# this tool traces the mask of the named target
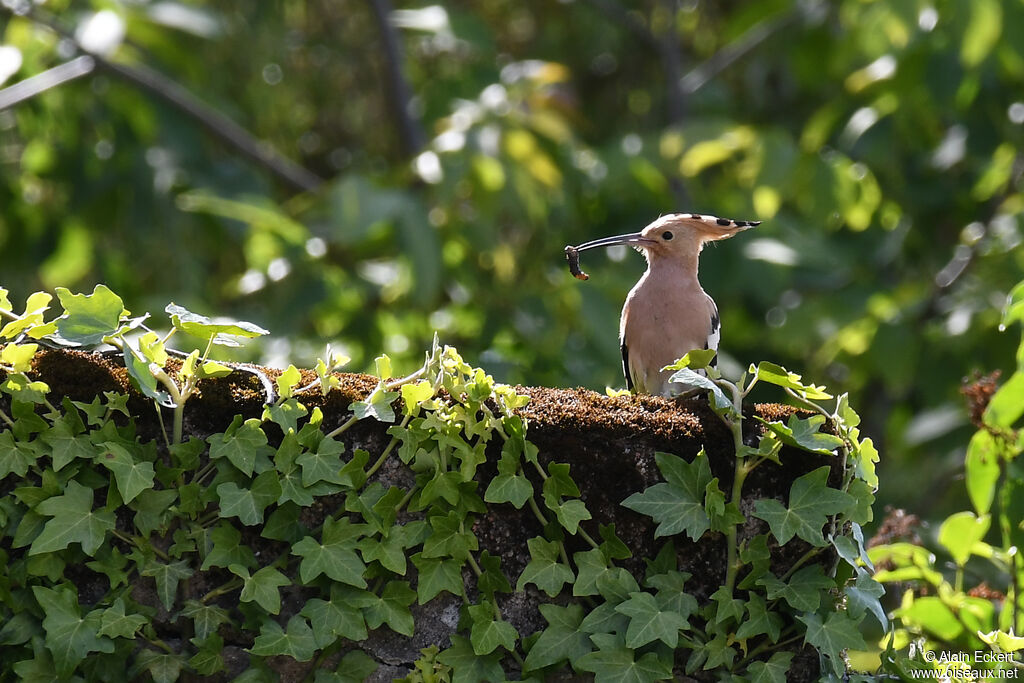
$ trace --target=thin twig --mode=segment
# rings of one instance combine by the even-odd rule
[[[99,54],[89,54],[96,66],[130,83],[191,118],[211,133],[294,188],[303,191],[313,191],[322,184],[323,180],[311,171],[283,156],[264,143],[258,140],[249,132],[198,98],[181,85],[160,73],[145,66],[130,66],[114,62]],[[72,41],[80,51],[86,52],[75,38],[73,33],[51,15],[40,10],[36,7],[31,7],[26,15],[31,21],[48,28],[63,38]],[[0,8],[11,14],[15,12],[4,4]]]
[[[773,35],[786,28],[802,15],[800,9],[792,11],[757,23],[736,40],[720,49],[705,61],[688,72],[678,84],[683,93],[692,94],[698,90]]]
[[[95,61],[92,56],[82,55],[69,61],[25,79],[0,91],[0,110],[4,110],[62,84],[92,73],[95,67]]]
[[[386,71],[386,83],[398,129],[404,156],[410,158],[418,154],[425,144],[425,137],[419,122],[413,115],[411,108],[412,91],[402,71],[403,55],[398,34],[389,19],[392,10],[390,0],[369,0],[383,42]]]

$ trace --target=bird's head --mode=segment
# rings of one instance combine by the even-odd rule
[[[720,218],[714,216],[688,213],[677,213],[661,216],[639,232],[604,238],[587,242],[575,247],[576,251],[623,244],[631,246],[644,253],[648,259],[693,256],[699,253],[704,243],[728,238],[739,232],[759,225],[761,221],[744,221]]]

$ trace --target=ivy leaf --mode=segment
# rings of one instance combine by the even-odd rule
[[[67,587],[52,589],[33,585],[32,591],[44,614],[43,624],[46,646],[52,655],[58,675],[64,679],[69,679],[74,671],[90,652],[113,653],[115,644],[109,639],[98,634],[102,624],[102,610],[94,610],[82,617],[75,592]]]
[[[16,344],[12,342],[4,345],[0,351],[0,364],[6,365],[8,370],[17,373],[25,373],[30,371],[32,366],[32,361],[38,348],[38,344]]]
[[[52,427],[40,435],[40,439],[49,446],[54,471],[58,471],[78,458],[89,459],[94,458],[95,452],[88,438],[82,434],[80,417],[66,414],[53,423]],[[3,465],[0,463],[0,478],[3,478]],[[0,453],[6,450],[4,446],[0,446]],[[0,456],[1,462],[4,456]]]
[[[215,459],[225,457],[237,468],[249,477],[255,472],[263,472],[273,467],[269,458],[275,451],[268,444],[267,437],[260,427],[260,421],[255,419],[247,420],[231,434],[215,434],[207,438],[210,448],[210,458]]]
[[[768,573],[771,557],[768,547],[768,534],[761,534],[749,540],[740,550],[740,558],[743,564],[751,568],[737,586],[741,589],[747,590],[756,585],[756,581]]]
[[[320,681],[319,675],[314,679],[314,683],[363,683],[370,678],[380,666],[378,662],[361,650],[353,650],[344,656],[336,668],[335,678]]]
[[[188,661],[188,665],[202,676],[210,676],[225,669],[222,653],[224,649],[224,641],[219,635],[214,634],[207,638],[201,639],[197,637],[191,638],[190,642],[198,647],[198,651]]]
[[[177,587],[180,580],[187,579],[194,573],[188,561],[183,560],[170,563],[151,562],[141,571],[141,575],[155,577],[158,597],[166,609],[170,611],[176,600]]]
[[[631,618],[626,634],[626,646],[635,649],[654,641],[659,640],[672,648],[676,648],[680,630],[689,628],[688,621],[679,613],[672,611],[663,611],[652,594],[641,591],[630,593],[630,599],[614,607],[616,611]]]
[[[858,618],[866,611],[870,611],[877,620],[883,629],[888,629],[888,621],[880,600],[885,595],[885,589],[881,584],[875,581],[865,569],[858,567],[856,579],[852,585],[845,586],[844,591],[848,598],[847,610],[852,617]]]
[[[464,523],[463,518],[454,510],[445,515],[434,515],[428,519],[432,530],[431,536],[424,541],[422,553],[424,558],[437,558],[450,557],[465,563],[470,552],[478,549],[478,541],[471,531],[462,530]]]
[[[526,477],[520,474],[499,474],[491,480],[485,492],[484,497],[485,502],[496,504],[505,503],[510,503],[517,509],[521,509],[526,502],[534,493],[533,486]]]
[[[4,622],[0,630],[0,646],[9,645],[20,645],[28,642],[35,636],[43,634],[38,618],[27,612],[18,612]]]
[[[301,615],[295,615],[287,622],[287,631],[276,622],[270,619],[263,624],[252,648],[248,650],[251,654],[262,656],[288,655],[297,661],[308,661],[312,659],[317,649],[313,631],[308,622]]]
[[[865,438],[860,442],[859,447],[855,450],[857,474],[872,490],[877,490],[879,483],[876,471],[876,466],[880,458],[871,438]],[[975,498],[968,481],[968,490],[973,503]],[[968,452],[968,470],[970,467],[970,446]],[[980,430],[978,434],[988,433]]]
[[[580,631],[593,635],[615,633],[624,633],[629,623],[628,617],[619,613],[614,610],[615,603],[603,602],[587,613],[580,625]],[[624,636],[621,641],[624,643]]]
[[[181,611],[181,615],[192,620],[196,639],[204,641],[211,635],[215,634],[221,624],[230,622],[230,616],[226,609],[213,605],[207,605],[195,600],[188,600]]]
[[[422,553],[416,553],[411,557],[413,564],[417,567],[418,579],[417,592],[419,605],[425,604],[445,590],[455,596],[462,596],[464,592],[464,585],[461,570],[462,562],[452,559],[446,559],[424,558]]]
[[[345,591],[332,587],[330,601],[314,598],[306,602],[300,613],[310,620],[317,647],[326,648],[340,638],[344,638],[357,642],[367,639],[367,629],[361,608],[373,603],[377,597],[365,591],[359,591],[360,599],[355,599]]]
[[[495,593],[509,593],[513,592],[507,577],[501,568],[501,557],[491,555],[486,549],[479,557],[479,564],[482,569],[482,573],[477,582],[478,590],[492,600]]]
[[[184,658],[179,655],[166,654],[144,649],[140,651],[135,660],[135,664],[129,671],[129,675],[135,678],[144,671],[149,673],[155,683],[175,683],[179,679],[181,671],[184,665]]]
[[[252,323],[241,321],[232,321],[217,323],[207,317],[193,313],[182,307],[171,303],[165,309],[174,327],[190,335],[207,341],[212,339],[214,344],[218,344],[226,346],[236,346],[240,344],[231,337],[251,338],[268,334],[268,331]]]
[[[552,597],[557,596],[565,583],[571,583],[575,579],[572,570],[566,565],[559,561],[560,545],[557,541],[549,542],[540,537],[534,537],[527,541],[531,559],[520,575],[516,585],[517,592],[522,591],[527,584],[532,583]]]
[[[768,611],[765,600],[756,593],[749,593],[746,605],[748,617],[739,626],[736,632],[736,640],[745,640],[757,635],[766,634],[772,643],[777,642],[781,633],[782,619],[777,613]]]
[[[357,419],[364,419],[369,416],[379,421],[389,423],[395,421],[395,413],[390,404],[399,396],[398,392],[387,391],[383,382],[380,382],[365,400],[351,403],[350,408]]]
[[[339,485],[343,483],[340,473],[342,466],[340,455],[344,450],[344,445],[330,438],[324,438],[320,442],[315,451],[305,451],[298,456],[295,461],[302,469],[302,486],[309,487],[321,481]]]
[[[434,393],[433,385],[428,380],[422,380],[414,384],[406,384],[401,387],[401,394],[403,401],[404,412],[408,415],[414,415],[420,403],[433,397]]]
[[[414,620],[408,606],[416,600],[416,594],[405,581],[392,581],[387,583],[380,597],[371,605],[364,609],[364,615],[368,627],[372,629],[379,628],[382,624],[387,623],[391,630],[397,633],[411,637],[414,632]]]
[[[603,541],[598,547],[607,559],[626,559],[632,557],[632,553],[626,545],[617,536],[615,532],[615,523],[599,525],[599,533]]]
[[[95,456],[94,462],[101,464],[111,471],[114,475],[118,490],[125,503],[129,503],[145,490],[153,488],[155,472],[151,462],[137,460],[136,455],[117,443],[107,441],[100,445],[105,451]]]
[[[101,624],[97,635],[113,637],[133,638],[138,630],[144,625],[149,623],[149,619],[139,614],[126,614],[126,609],[123,598],[119,597],[110,608],[103,610],[101,616]]]
[[[472,624],[470,630],[470,641],[474,651],[480,657],[491,653],[499,647],[503,647],[509,651],[513,651],[519,635],[515,628],[507,622],[496,617],[493,605],[489,602],[485,601],[480,604],[468,606],[468,613]]]
[[[21,441],[16,441],[12,431],[7,430],[0,433],[0,480],[13,473],[19,478],[24,477],[28,470],[36,461],[37,453]]]
[[[500,664],[501,653],[494,653],[484,656],[477,656],[469,640],[459,635],[451,635],[451,641],[452,645],[437,656],[438,661],[452,668],[452,683],[482,683],[486,681],[492,683],[501,683],[506,680],[506,675]]]
[[[713,620],[715,624],[723,624],[731,621],[737,623],[741,622],[744,610],[744,601],[734,596],[733,592],[729,590],[725,585],[718,589],[710,596],[712,601],[717,603],[717,607],[708,606],[707,610],[714,615]]]
[[[76,481],[72,480],[67,483],[64,495],[48,498],[35,507],[38,513],[52,517],[45,525],[41,534],[33,541],[28,554],[33,555],[61,550],[68,547],[69,543],[78,542],[86,554],[93,556],[104,541],[107,533],[115,528],[114,512],[107,510],[92,510],[93,491],[81,485]]]
[[[654,653],[646,653],[636,661],[634,651],[633,650],[622,647],[604,648],[585,655],[573,663],[576,670],[590,671],[595,674],[595,683],[649,683],[672,678],[672,667],[664,662]]]
[[[97,284],[91,295],[81,294],[72,294],[67,288],[59,287],[55,289],[65,313],[55,321],[57,332],[64,342],[77,346],[81,345],[88,346],[96,345],[102,342],[104,337],[117,333],[122,315],[128,315],[122,300],[103,284]]]
[[[25,310],[20,318],[7,323],[0,331],[0,338],[12,339],[27,329],[29,336],[38,339],[57,330],[54,322],[44,324],[44,314],[52,300],[52,296],[45,292],[35,292],[27,298]],[[6,310],[13,310],[11,307]]]
[[[800,375],[789,371],[779,365],[763,360],[758,366],[750,365],[748,372],[755,376],[757,380],[767,382],[785,388],[793,389],[807,399],[814,400],[829,399],[833,397],[825,391],[825,387],[821,387],[810,384],[804,384]]]
[[[207,544],[211,546],[207,552],[200,568],[202,572],[215,567],[228,567],[233,564],[244,566],[248,568],[254,567],[256,563],[252,550],[246,545],[242,543],[241,533],[231,524],[223,520],[214,528],[206,532],[208,540]]]
[[[758,417],[760,421],[784,443],[811,452],[826,455],[833,455],[835,450],[845,443],[839,436],[819,431],[824,422],[826,418],[822,415],[814,415],[806,419],[801,419],[794,413],[785,425],[780,422],[770,422]]]
[[[107,576],[111,590],[122,584],[129,586],[128,572],[124,571],[129,561],[127,557],[121,553],[119,549],[110,544],[103,546],[98,554],[97,559],[86,563],[86,566],[96,572]]]
[[[355,449],[351,459],[344,465],[339,473],[340,485],[350,488],[355,489],[361,488],[367,479],[365,468],[370,454],[366,450],[360,449]]]
[[[683,368],[670,375],[670,382],[679,383],[709,391],[713,407],[716,412],[730,411],[734,410],[733,403],[716,383],[707,377],[689,368]]]
[[[813,613],[796,615],[807,627],[804,642],[811,645],[828,656],[836,676],[840,677],[844,674],[845,666],[842,652],[848,649],[865,650],[867,646],[859,630],[860,619],[853,619],[843,612],[834,611],[829,613],[824,623],[819,615]]]
[[[294,365],[290,364],[276,379],[276,384],[279,397],[286,400],[292,396],[294,387],[298,386],[302,379],[301,374]]]
[[[704,508],[706,489],[712,478],[707,457],[702,450],[691,464],[676,456],[665,453],[656,453],[656,462],[666,482],[656,484],[640,493],[634,493],[623,501],[623,506],[651,517],[658,523],[654,537],[673,535],[684,532],[696,541],[710,528],[710,519]]]
[[[164,389],[159,388],[157,379],[155,374],[156,368],[148,362],[140,358],[131,343],[126,340],[122,351],[125,367],[135,387],[146,396],[152,399],[162,406],[174,409],[175,403],[169,392]]]
[[[281,603],[279,587],[291,585],[291,581],[274,567],[263,567],[254,574],[250,575],[247,569],[238,565],[231,565],[228,570],[243,579],[244,584],[240,596],[241,602],[255,602],[272,615],[280,612]]]
[[[144,537],[148,537],[156,529],[166,530],[167,525],[175,515],[175,511],[172,507],[179,495],[175,489],[151,490],[147,495],[136,498],[132,507],[136,512],[134,519],[137,528]]]
[[[745,523],[746,519],[740,511],[737,502],[726,503],[725,495],[718,486],[718,477],[709,481],[705,489],[705,509],[708,515],[711,529],[725,534],[733,526]]]
[[[856,503],[852,496],[843,491],[830,488],[827,482],[831,468],[824,466],[796,479],[791,486],[788,509],[772,498],[756,500],[754,515],[768,522],[772,532],[780,544],[785,544],[795,535],[815,546],[821,547],[826,545],[822,532],[828,515],[842,513]]]
[[[528,671],[540,669],[564,661],[575,662],[593,650],[593,646],[588,635],[580,630],[579,626],[583,618],[583,609],[581,605],[573,604],[563,607],[551,604],[540,604],[539,609],[548,624],[530,649],[524,661],[524,670]]]
[[[599,548],[574,553],[573,559],[578,571],[576,578],[572,586],[574,596],[589,596],[599,594],[598,585],[598,580],[609,571],[609,561],[604,553]]]
[[[301,581],[307,585],[322,573],[336,581],[364,589],[367,585],[363,575],[367,567],[356,552],[356,538],[363,533],[346,519],[338,521],[328,518],[324,523],[320,543],[310,536],[305,537],[292,547],[292,553],[303,558],[299,570]]]
[[[281,494],[282,490],[276,471],[270,470],[258,475],[253,481],[249,488],[243,489],[233,482],[229,482],[218,486],[216,490],[220,500],[219,515],[224,518],[237,516],[244,525],[251,526],[262,523],[265,508],[277,501]]]
[[[269,420],[280,426],[285,434],[296,433],[298,429],[298,421],[307,415],[308,411],[306,407],[293,398],[289,398],[280,404],[267,405],[262,416],[264,420]]]
[[[790,664],[794,656],[793,652],[775,652],[767,662],[760,661],[751,663],[748,668],[751,683],[787,683],[787,675]]]
[[[651,576],[647,579],[646,583],[657,590],[655,597],[660,610],[678,613],[685,621],[697,610],[698,604],[696,599],[685,590],[685,583],[691,576],[690,574],[673,570],[663,574]]]
[[[794,610],[802,612],[811,612],[818,608],[823,592],[835,588],[835,581],[824,575],[820,565],[811,565],[800,570],[791,577],[788,583],[784,583],[773,575],[769,574],[757,581],[757,585],[765,587],[768,599],[773,600],[780,598],[786,601]]]

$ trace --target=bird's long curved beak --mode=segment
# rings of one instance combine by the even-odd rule
[[[640,232],[602,238],[586,242],[573,248],[577,251],[582,251],[595,248],[608,247],[618,245],[641,245],[654,242],[654,241],[643,237]]]

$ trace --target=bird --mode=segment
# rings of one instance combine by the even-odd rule
[[[699,255],[705,243],[729,238],[740,232],[758,226],[762,221],[743,221],[693,213],[674,213],[659,217],[639,232],[603,238],[566,248],[573,274],[582,279],[589,277],[578,268],[578,251],[627,244],[645,255],[648,267],[626,297],[620,318],[619,339],[626,385],[630,392],[675,396],[692,389],[688,385],[668,380],[673,372],[661,370],[695,348],[716,350],[712,365],[716,362],[721,332],[721,323],[717,305],[701,286],[698,279]]]

